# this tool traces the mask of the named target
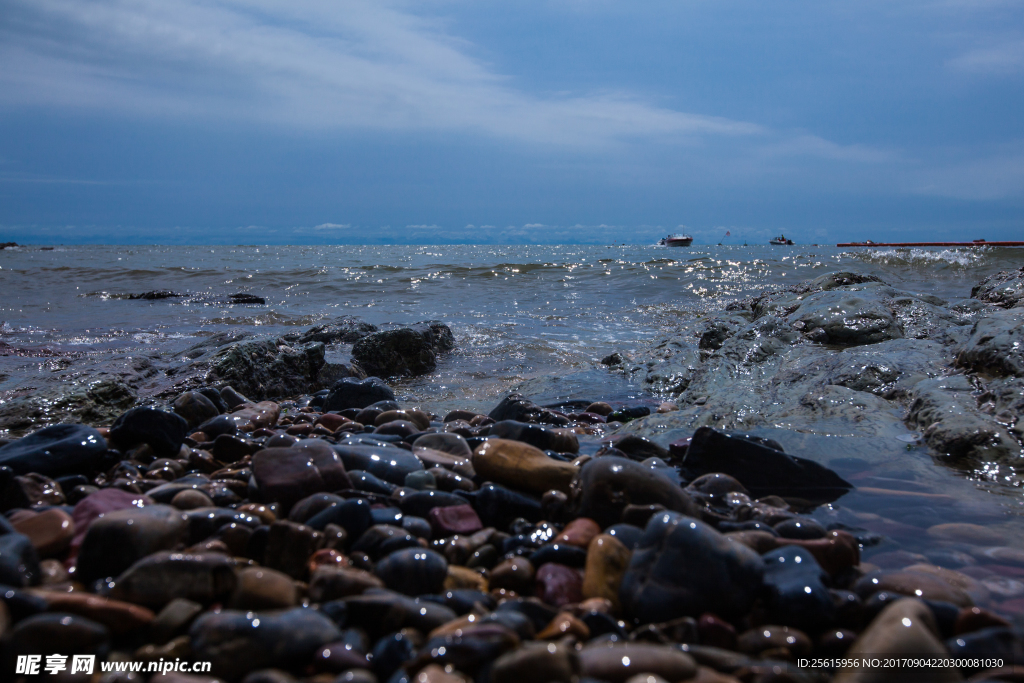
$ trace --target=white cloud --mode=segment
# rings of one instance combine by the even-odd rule
[[[438,23],[402,10],[385,0],[293,0],[285,4],[268,0],[181,0],[171,3],[159,0],[8,0],[0,22],[0,106],[49,105],[96,108],[164,116],[219,116],[230,120],[245,119],[317,128],[349,128],[455,130],[531,142],[592,146],[635,137],[759,134],[764,130],[756,124],[676,111],[641,101],[625,93],[613,92],[544,97],[528,94],[468,54],[470,45],[444,32]]]
[[[1003,40],[995,44],[973,49],[949,61],[949,66],[958,71],[978,73],[1001,74],[1014,74],[1024,72],[1024,38]]]
[[[313,230],[322,231],[332,231],[347,230],[351,228],[351,224],[324,223],[313,227]]]

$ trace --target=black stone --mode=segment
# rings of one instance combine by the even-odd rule
[[[732,476],[745,486],[754,498],[772,495],[801,500],[813,504],[824,504],[835,500],[855,487],[831,470],[813,461],[786,454],[782,450],[755,437],[720,432],[709,427],[701,427],[695,433],[681,465],[685,477],[692,479],[710,472],[720,472]]]
[[[149,445],[159,458],[173,458],[177,456],[188,432],[187,422],[178,415],[149,407],[138,407],[128,411],[117,418],[109,431],[111,441],[123,452],[144,443]]]
[[[0,447],[0,465],[20,475],[34,472],[51,477],[92,471],[100,462],[107,448],[106,441],[98,431],[85,425],[60,424],[41,429],[29,435]]]
[[[367,379],[343,378],[333,385],[323,404],[323,411],[340,411],[350,408],[365,408],[376,402],[384,400],[395,400],[394,392],[379,377],[368,377]]]

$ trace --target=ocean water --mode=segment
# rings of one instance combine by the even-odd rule
[[[432,319],[449,324],[459,344],[432,375],[403,383],[401,388],[411,399],[478,408],[490,405],[524,380],[591,369],[600,358],[614,351],[634,349],[672,332],[681,320],[724,307],[731,301],[842,269],[873,274],[899,288],[952,299],[968,297],[972,286],[990,273],[1022,265],[1024,249],[909,249],[859,250],[800,245],[791,247],[527,246],[238,246],[234,247],[102,246],[57,247],[52,250],[24,247],[0,251],[0,340],[19,347],[40,347],[98,362],[113,353],[177,352],[214,333],[236,328],[279,335],[348,314],[375,324],[400,324]],[[0,364],[0,393],[46,381],[46,364],[8,359]],[[635,389],[595,373],[595,394],[634,395]],[[189,295],[180,299],[128,300],[127,294],[166,289]],[[266,298],[267,305],[230,304],[227,295],[245,292]]]

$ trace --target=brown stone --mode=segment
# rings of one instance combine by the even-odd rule
[[[13,525],[17,531],[28,536],[33,546],[41,557],[55,557],[63,555],[68,549],[75,534],[75,526],[72,517],[62,510],[53,508],[43,512],[15,521]]]
[[[536,640],[557,640],[567,636],[571,636],[582,642],[590,639],[590,629],[581,621],[568,612],[559,612],[547,626],[536,635]]]
[[[190,510],[205,507],[210,507],[214,506],[213,501],[204,493],[196,489],[186,489],[176,494],[171,501],[171,505],[182,510]]]
[[[447,574],[444,584],[445,590],[468,589],[478,590],[486,593],[489,589],[488,579],[478,572],[466,567],[457,565],[448,565]]]
[[[449,672],[444,668],[437,664],[429,664],[419,671],[412,679],[413,683],[471,683],[470,679],[456,672]]]
[[[88,618],[109,628],[114,634],[123,634],[148,626],[155,616],[151,610],[134,604],[85,593],[60,593],[49,591],[38,593],[47,599],[48,611],[76,614]]]
[[[360,594],[371,588],[384,588],[384,582],[373,574],[365,570],[348,567],[339,567],[321,566],[315,571],[310,580],[308,592],[311,601],[319,603]]]
[[[785,649],[790,654],[792,658],[805,657],[810,654],[812,647],[811,641],[807,635],[800,630],[786,626],[772,625],[764,625],[746,631],[737,637],[737,649],[748,654],[757,655],[767,650],[778,650]]]
[[[604,598],[611,602],[616,613],[622,609],[619,600],[619,587],[630,561],[632,554],[628,548],[613,536],[601,533],[591,541],[588,549],[582,588],[583,599],[594,598]]]
[[[294,580],[286,574],[264,567],[247,567],[237,572],[238,582],[235,590],[229,602],[229,606],[236,609],[253,610],[286,608],[296,605],[298,601],[298,592]]]
[[[764,554],[779,547],[779,543],[780,539],[767,531],[751,530],[728,532],[724,534],[727,539],[743,544],[750,548],[759,554]]]
[[[696,673],[697,668],[693,658],[671,646],[637,642],[615,643],[605,642],[584,647],[579,653],[581,675],[613,683],[622,683],[637,673],[646,673],[658,675],[670,681],[682,681],[692,678]]]
[[[948,653],[938,636],[938,631],[932,613],[924,603],[917,599],[905,598],[890,604],[875,618],[849,649],[845,657],[856,660],[862,657],[880,658],[893,657],[947,657]],[[911,680],[933,683],[955,683],[963,680],[956,668],[931,668],[926,670],[925,675],[913,678],[908,675],[908,670],[901,668],[871,667],[841,669],[834,679],[834,683],[906,683]]]
[[[473,455],[472,464],[479,477],[504,485],[541,494],[552,489],[568,492],[570,484],[578,470],[571,464],[550,458],[541,450],[526,443],[505,439],[491,439],[478,446]]]
[[[988,610],[977,607],[963,608],[958,615],[954,625],[954,634],[957,635],[968,633],[990,627],[1010,627],[1010,622]]]
[[[254,503],[247,503],[238,507],[237,510],[259,518],[262,523],[269,525],[278,520],[273,511],[266,505]]]
[[[490,573],[489,584],[492,589],[499,588],[509,589],[521,593],[532,591],[534,582],[535,571],[529,560],[523,557],[514,557],[503,561],[493,568]]]
[[[857,581],[853,589],[864,599],[878,591],[886,591],[912,597],[949,602],[960,607],[973,607],[973,602],[968,594],[962,590],[952,586],[938,577],[919,572],[903,571],[883,572],[873,572]]]
[[[572,521],[565,526],[561,534],[556,538],[556,542],[575,546],[583,548],[588,548],[593,538],[601,533],[601,527],[593,520],[585,517],[581,517]]]
[[[562,683],[577,680],[579,672],[579,663],[575,650],[562,644],[550,643],[526,642],[519,648],[504,654],[495,661],[491,673],[491,683]]]
[[[859,543],[852,535],[843,530],[830,531],[825,538],[805,540],[778,538],[779,546],[790,545],[797,545],[809,551],[815,558],[823,569],[831,575],[836,576],[860,563]]]
[[[990,591],[979,581],[958,571],[929,564],[917,564],[905,567],[903,571],[921,573],[937,577],[953,588],[963,591],[976,603],[986,603],[990,596]]]

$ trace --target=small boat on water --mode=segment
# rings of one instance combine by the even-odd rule
[[[676,235],[670,235],[660,240],[658,244],[663,246],[676,247],[686,247],[691,245],[694,237],[683,234],[678,234]]]
[[[770,245],[794,245],[794,243],[791,239],[787,239],[783,234],[777,237],[770,240]]]

